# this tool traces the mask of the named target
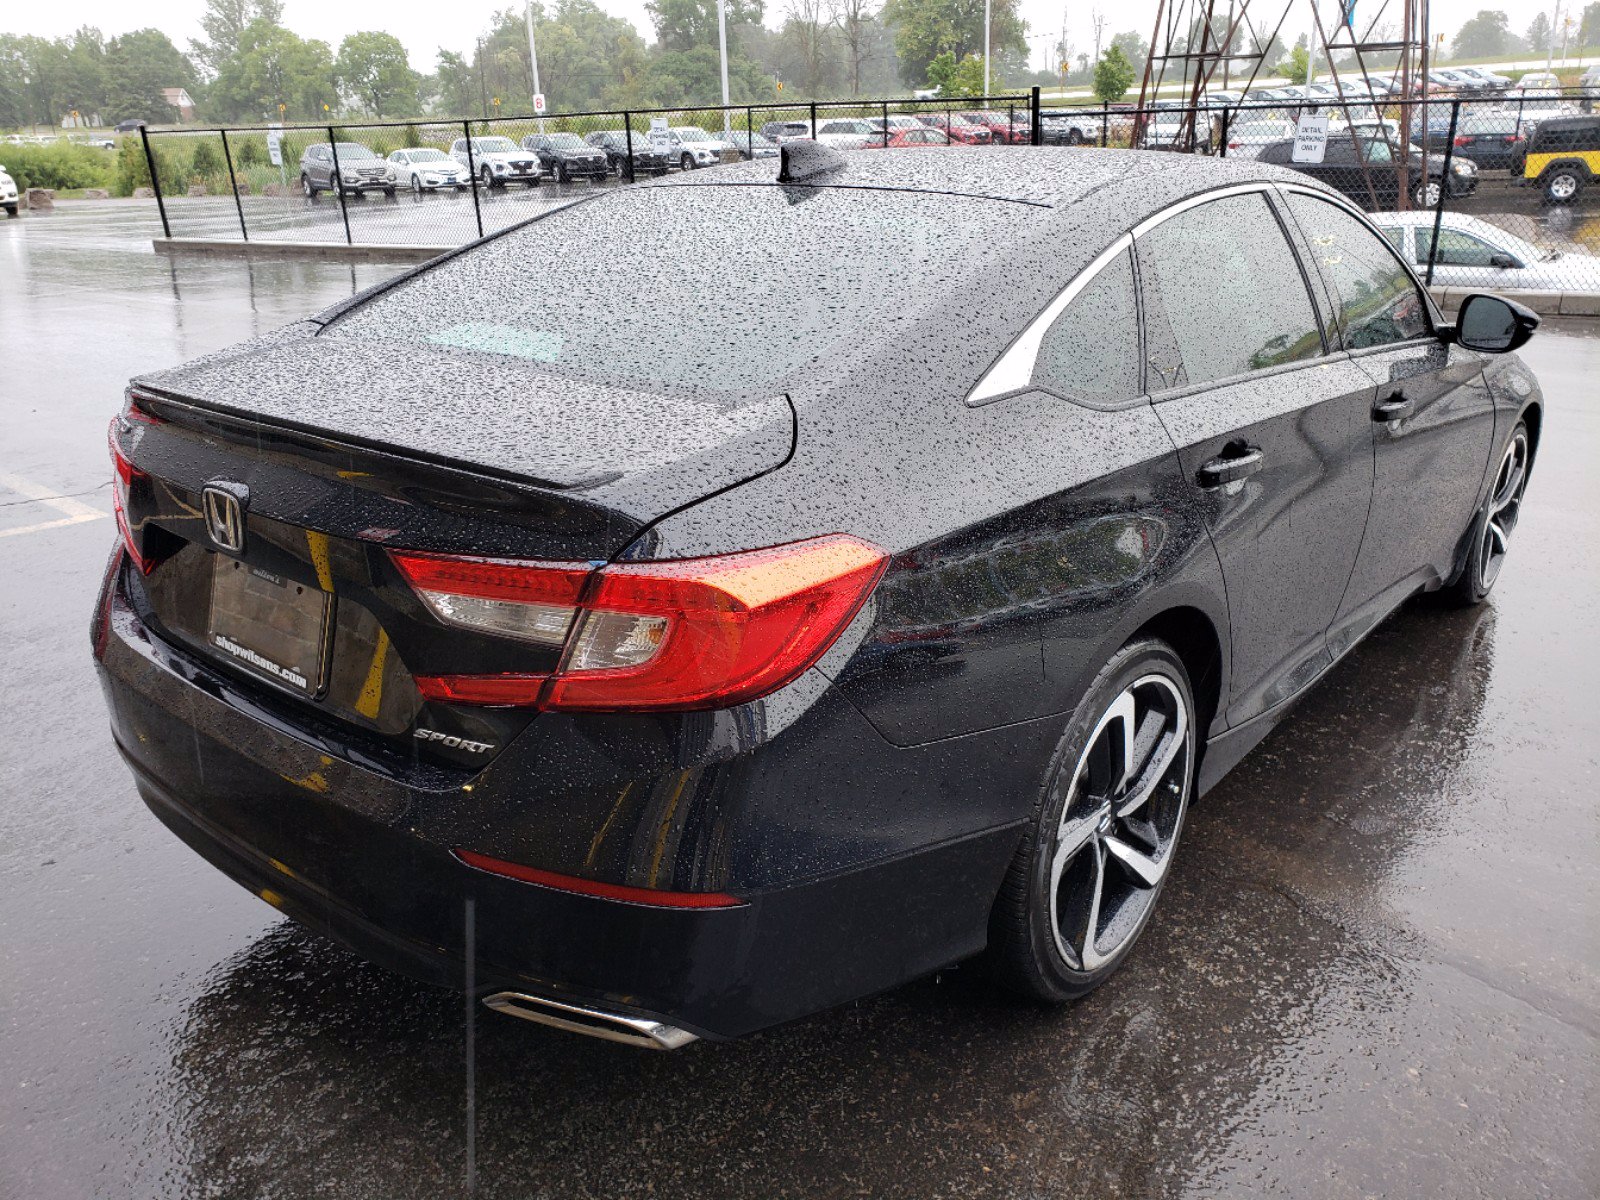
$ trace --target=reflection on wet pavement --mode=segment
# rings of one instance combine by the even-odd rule
[[[1237,771],[1197,806],[1157,920],[1126,969],[1085,1002],[1054,1012],[999,998],[970,966],[743,1041],[651,1056],[485,1014],[477,1020],[478,1194],[503,1197],[720,1196],[1590,1196],[1600,1187],[1594,1138],[1600,1016],[1596,776],[1600,714],[1588,697],[1597,669],[1600,492],[1591,465],[1600,449],[1600,342],[1546,333],[1528,349],[1552,407],[1515,551],[1490,605],[1464,613],[1413,602],[1378,630]],[[142,809],[110,743],[87,658],[87,609],[110,535],[101,521],[0,541],[7,634],[0,665],[15,702],[0,710],[0,918],[8,962],[0,989],[0,1193],[24,1195],[437,1197],[462,1194],[465,1142],[462,1002],[393,977],[293,926],[194,858]],[[105,475],[102,427],[119,400],[114,382],[150,362],[196,354],[311,310],[379,277],[326,266],[181,265],[119,249],[18,243],[32,234],[0,229],[0,312],[0,352],[29,385],[6,392],[7,466],[57,488],[93,486]]]

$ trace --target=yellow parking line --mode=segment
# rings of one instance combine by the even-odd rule
[[[11,473],[0,472],[0,486],[63,514],[60,518],[8,529],[0,530],[0,538],[22,535],[107,518],[110,514],[70,497],[58,496],[48,488]]]
[[[21,535],[108,518],[109,514],[91,510],[81,514],[14,528],[0,530],[0,538]]]

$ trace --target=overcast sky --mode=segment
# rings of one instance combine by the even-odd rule
[[[335,50],[345,34],[374,28],[395,34],[407,46],[414,68],[431,71],[439,48],[468,51],[494,11],[508,6],[505,0],[457,0],[446,6],[414,2],[397,4],[387,0],[285,0],[285,23],[299,34],[327,41]],[[73,0],[63,5],[11,3],[0,21],[0,31],[53,37],[64,35],[85,24],[97,26],[108,36],[153,24],[184,49],[199,33],[198,18],[204,6],[197,0],[146,0],[132,7],[123,0]],[[1096,6],[1108,14],[1106,36],[1132,27],[1149,37],[1157,0],[1029,0],[1022,0],[1022,15],[1029,22],[1035,66],[1044,66],[1048,48],[1059,34],[1065,9],[1069,41],[1075,53],[1092,49],[1091,10]],[[1486,6],[1507,12],[1513,31],[1522,33],[1538,11],[1553,12],[1553,0],[1433,0],[1433,30],[1451,36],[1463,21]],[[596,0],[602,9],[630,20],[648,35],[651,31],[643,0]],[[1312,24],[1309,3],[1297,0],[1284,27],[1287,43]],[[1272,23],[1283,10],[1283,0],[1252,0],[1251,17],[1255,23]],[[1358,0],[1358,21],[1370,21],[1382,0]],[[786,0],[767,0],[769,25],[780,24]],[[1390,0],[1384,18],[1398,20],[1403,0]],[[1325,0],[1324,13],[1336,11],[1336,0]],[[1568,0],[1574,13],[1582,9],[1582,0]]]

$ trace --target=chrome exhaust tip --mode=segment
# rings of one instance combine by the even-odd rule
[[[505,991],[486,996],[482,1002],[492,1010],[570,1032],[652,1050],[674,1050],[697,1040],[697,1035],[652,1019],[621,1014],[517,992]]]

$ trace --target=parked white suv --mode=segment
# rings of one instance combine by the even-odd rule
[[[13,218],[18,215],[19,203],[17,186],[13,178],[0,165],[0,207],[4,208],[8,216]]]
[[[684,171],[718,164],[723,161],[723,152],[737,152],[734,146],[700,127],[690,126],[678,126],[663,130],[653,130],[647,136],[651,145],[666,150],[670,159]]]
[[[471,139],[469,155],[468,138],[457,138],[452,145],[451,157],[470,172],[475,171],[480,184],[485,189],[502,187],[512,182],[521,182],[531,188],[539,185],[542,175],[541,164],[536,154],[519,146],[509,138],[500,136],[482,136]]]

